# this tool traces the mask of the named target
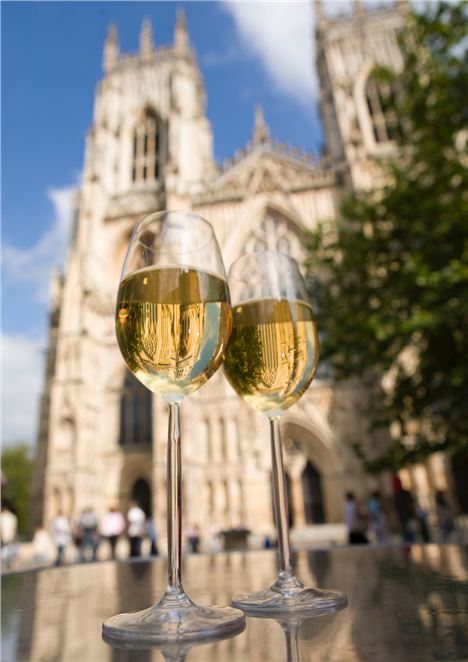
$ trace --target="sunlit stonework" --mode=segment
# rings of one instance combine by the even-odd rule
[[[211,125],[205,113],[205,87],[190,43],[184,17],[179,13],[172,46],[154,46],[149,24],[143,24],[139,54],[120,54],[117,32],[111,27],[104,49],[104,76],[97,86],[93,123],[86,140],[83,182],[77,194],[75,224],[65,274],[53,282],[46,382],[42,401],[34,504],[36,521],[48,524],[59,509],[72,516],[91,504],[100,515],[113,503],[125,511],[132,496],[138,498],[163,530],[166,505],[166,465],[167,407],[160,398],[152,397],[128,375],[116,343],[113,310],[119,276],[130,233],[143,214],[161,209],[192,209],[213,223],[227,267],[243,252],[266,248],[286,252],[301,261],[304,256],[304,231],[322,220],[333,225],[341,196],[355,188],[368,188],[379,178],[379,160],[392,154],[392,123],[385,117],[371,73],[375,62],[401,68],[401,58],[396,35],[404,20],[404,6],[392,6],[365,13],[358,1],[351,16],[328,19],[317,0],[317,64],[327,148],[320,159],[273,140],[260,109],[256,109],[251,141],[221,168],[214,162]],[[206,540],[210,530],[244,526],[259,534],[273,531],[268,425],[266,419],[247,408],[229,387],[221,370],[198,392],[185,401],[182,408],[184,511],[185,523],[199,523]],[[352,447],[357,441],[376,451],[385,440],[367,430],[369,395],[354,381],[333,388],[323,366],[307,394],[282,418],[293,527],[298,529],[314,523],[341,521],[343,493],[350,488],[363,498],[376,486],[388,492],[388,480],[366,477]],[[405,476],[424,501],[434,488],[447,488],[443,457]]]

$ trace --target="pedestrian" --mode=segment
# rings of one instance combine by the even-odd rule
[[[14,567],[17,561],[18,555],[18,549],[16,544],[16,540],[18,525],[18,520],[16,515],[3,503],[1,507],[0,518],[0,533],[1,555],[2,561],[7,569],[10,569]]]
[[[103,517],[101,521],[100,532],[102,537],[108,541],[110,552],[110,559],[116,559],[116,548],[119,537],[124,531],[126,526],[124,516],[115,506],[111,506],[108,511]]]
[[[189,546],[192,553],[199,553],[200,535],[198,524],[194,524],[188,528],[186,532],[186,535]]]
[[[34,563],[37,565],[44,565],[48,563],[50,559],[50,552],[52,544],[52,541],[49,534],[45,529],[40,527],[35,530],[32,541],[33,555]]]
[[[348,533],[348,544],[362,544],[369,543],[366,534],[366,523],[365,518],[352,492],[347,492],[345,497],[344,518]]]
[[[75,548],[75,560],[78,562],[81,558],[82,551],[81,551],[83,539],[83,532],[81,526],[79,517],[74,517],[71,521],[72,541]]]
[[[367,505],[367,512],[370,532],[373,534],[375,541],[381,544],[388,542],[389,537],[388,534],[388,529],[386,516],[383,510],[380,494],[378,491],[374,491],[368,500]]]
[[[427,543],[431,541],[428,520],[429,522],[429,515],[427,510],[423,506],[419,504],[416,509],[416,513],[419,526],[419,531],[423,542]]]
[[[442,542],[446,542],[449,540],[450,536],[455,529],[455,525],[453,513],[446,499],[445,493],[441,491],[437,491],[435,496],[436,506],[436,513]]]
[[[71,539],[71,527],[68,519],[60,509],[57,514],[52,523],[52,536],[56,546],[57,554],[55,562],[56,566],[62,565],[64,561],[64,556],[65,550]]]
[[[79,521],[79,525],[82,533],[82,540],[80,550],[81,561],[86,561],[90,560],[86,550],[90,549],[92,561],[96,561],[97,555],[97,550],[99,545],[98,520],[92,508],[88,507],[83,510]]]
[[[400,478],[394,474],[393,480],[394,504],[398,517],[404,542],[411,543],[415,542],[418,525],[414,500],[410,492],[404,489]]]
[[[150,552],[150,556],[157,556],[159,553],[157,542],[157,531],[152,517],[148,517],[146,523],[146,530],[151,543]]]
[[[146,518],[144,511],[139,506],[136,502],[131,502],[127,515],[127,521],[128,527],[127,531],[130,543],[130,557],[137,557],[141,556],[141,547],[142,539],[145,534],[146,530],[145,524]]]

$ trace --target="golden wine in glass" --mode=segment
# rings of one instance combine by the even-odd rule
[[[265,414],[270,420],[274,512],[278,536],[279,576],[269,589],[255,593],[235,596],[232,604],[248,613],[261,614],[301,613],[310,615],[335,612],[347,605],[347,597],[339,592],[306,587],[297,579],[292,568],[289,536],[287,495],[279,421],[282,412],[295,404],[308,388],[317,370],[319,354],[319,340],[313,311],[309,303],[305,284],[297,264],[292,258],[280,253],[265,251],[241,256],[232,266],[229,273],[229,283],[233,306],[233,329],[224,364],[227,377],[233,387],[249,406]]]

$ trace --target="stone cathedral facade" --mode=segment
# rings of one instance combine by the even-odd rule
[[[182,13],[178,15],[171,46],[154,46],[150,24],[143,23],[138,54],[121,54],[116,29],[111,27],[104,48],[104,75],[96,90],[93,124],[87,136],[82,186],[77,194],[74,230],[64,275],[55,277],[52,290],[49,348],[40,423],[34,505],[36,522],[48,524],[59,509],[71,516],[91,505],[99,515],[114,503],[123,511],[134,497],[154,516],[163,533],[166,507],[166,450],[168,415],[165,403],[145,390],[128,372],[116,344],[113,311],[119,276],[130,234],[136,222],[148,212],[166,209],[191,209],[213,223],[227,268],[241,253],[266,248],[288,253],[302,261],[304,231],[320,221],[334,223],[341,196],[355,188],[370,187],[379,175],[379,161],[393,153],[391,127],[382,111],[378,85],[371,76],[374,63],[402,66],[396,35],[405,18],[401,7],[389,7],[366,13],[358,1],[351,15],[330,20],[317,0],[317,64],[321,94],[321,108],[327,147],[320,159],[273,140],[260,109],[256,110],[250,142],[221,168],[213,159],[213,135],[205,110],[205,88]],[[204,535],[211,528],[246,527],[260,534],[273,530],[269,433],[267,419],[246,407],[229,386],[220,370],[201,390],[184,401],[181,411],[185,524],[198,522]],[[352,382],[333,387],[322,371],[303,398],[285,414],[282,421],[291,509],[291,524],[299,528],[312,523],[341,522],[343,493],[350,488],[363,498],[377,483],[365,475],[351,445],[356,441],[377,445],[366,427],[367,394]],[[435,473],[444,481],[442,467]]]

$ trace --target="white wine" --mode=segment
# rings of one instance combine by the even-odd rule
[[[277,415],[295,403],[308,387],[314,376],[317,368],[319,352],[319,343],[317,329],[312,309],[309,305],[301,301],[267,299],[247,302],[233,308],[233,329],[225,360],[225,368],[228,379],[234,388],[250,406],[271,416]]]
[[[232,326],[232,316],[227,285],[225,281],[212,274],[188,268],[160,268],[150,267],[133,272],[121,282],[118,294],[116,316],[116,333],[121,352],[129,368],[148,389],[161,395],[171,402],[175,402],[202,386],[221,364]]]

